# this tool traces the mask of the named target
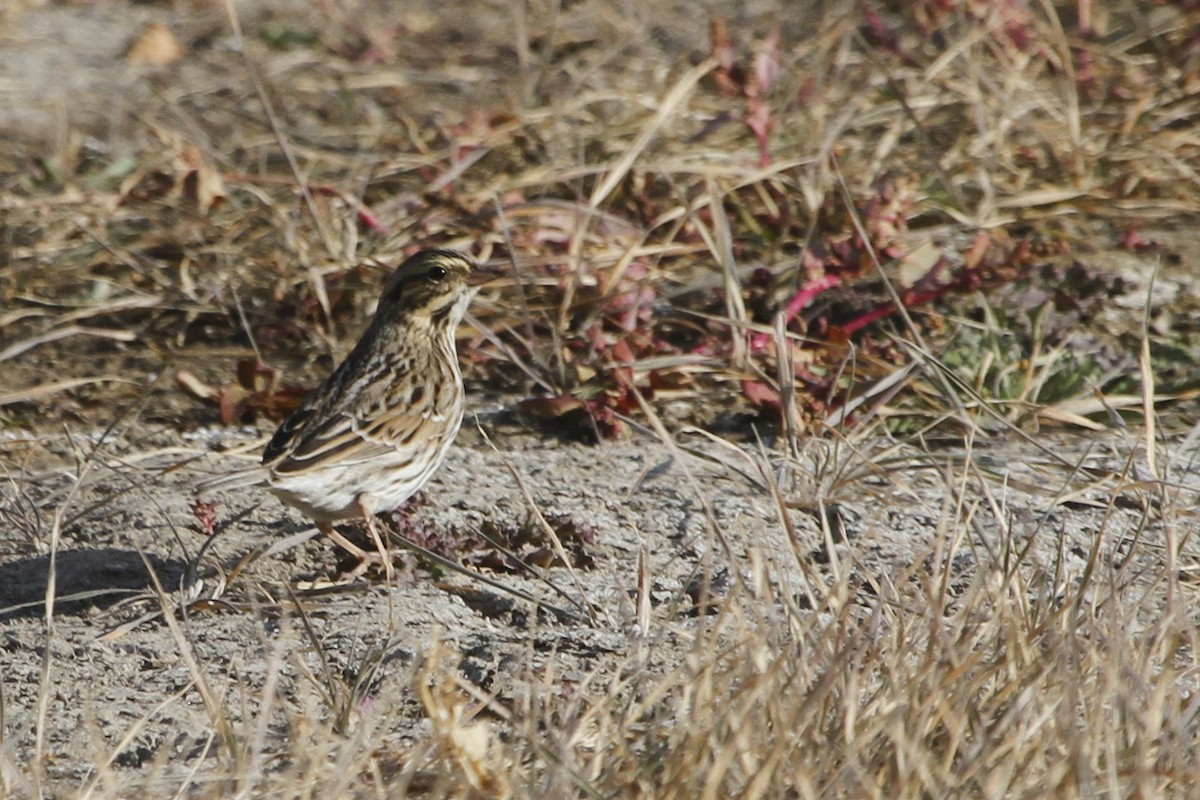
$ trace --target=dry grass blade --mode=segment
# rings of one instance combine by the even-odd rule
[[[232,0],[226,0],[225,7],[231,29],[238,43],[238,50],[242,54],[245,71],[252,83],[277,144],[286,159],[297,187],[325,245],[326,252],[332,255],[341,253],[328,229],[323,216],[318,210],[307,180],[300,168],[292,148],[283,132],[281,123],[276,114],[256,69],[250,60],[242,34],[238,13]],[[327,318],[331,318],[332,307],[321,271],[310,265],[308,272],[311,283]]]
[[[714,257],[722,270],[727,313],[731,322],[732,364],[735,369],[744,369],[746,365],[747,350],[745,325],[747,316],[743,298],[743,290],[738,280],[733,245],[733,236],[721,197],[714,182],[710,180],[707,184],[709,203],[713,221],[713,240],[710,244]]]
[[[56,312],[54,305],[44,309],[34,308],[23,309],[0,314],[0,330],[23,319],[45,317],[52,317],[56,325],[62,325],[93,317],[117,314],[124,311],[159,308],[165,299],[158,295],[134,295],[97,304],[91,304],[69,311]],[[19,299],[32,303],[39,303],[39,298],[27,296]]]
[[[521,493],[530,512],[553,545],[560,561],[567,571],[579,594],[579,600],[570,597],[544,575],[539,575],[542,581],[557,594],[565,598],[576,607],[586,612],[590,620],[594,621],[597,607],[586,600],[587,595],[579,576],[572,564],[573,560],[568,555],[557,532],[548,522],[519,475],[509,462],[505,460],[505,466]],[[481,426],[477,429],[484,440],[495,452],[500,453]],[[524,568],[536,573],[532,567],[520,559],[516,559]],[[551,606],[546,606],[557,613],[563,613]],[[575,617],[569,612],[565,612],[568,616]]]
[[[155,588],[163,603],[164,613],[162,618],[171,632],[180,652],[181,657],[194,678],[194,686],[201,698],[215,731],[219,732],[219,740],[225,748],[225,754],[236,761],[239,753],[236,736],[226,713],[217,697],[210,687],[204,671],[180,625],[168,610],[171,606],[168,596],[159,583],[151,565],[147,561],[147,567],[155,582]]]
[[[848,417],[869,400],[880,398],[879,403],[885,403],[898,392],[900,391],[917,366],[917,362],[911,362],[896,369],[889,374],[849,400],[836,411],[827,416],[823,423],[830,428],[839,428],[844,424]],[[859,419],[860,424],[866,421],[869,415],[864,415]]]
[[[34,348],[44,344],[78,336],[88,336],[122,342],[130,342],[136,340],[137,334],[130,331],[116,330],[83,326],[71,324],[49,331],[42,335],[34,336],[13,344],[0,351],[0,362],[12,359]]]
[[[502,744],[490,730],[488,723],[472,720],[464,698],[456,681],[434,671],[434,666],[446,657],[446,653],[436,645],[427,653],[427,669],[415,686],[416,691],[436,734],[445,763],[455,766],[454,774],[471,788],[470,795],[505,800],[514,795],[504,760]]]
[[[776,377],[780,390],[780,403],[783,415],[783,424],[785,440],[790,444],[796,443],[803,425],[795,391],[796,381],[793,344],[786,334],[786,321],[783,314],[779,312],[774,319],[774,343],[777,355],[776,360]]]
[[[134,721],[123,738],[118,742],[109,755],[96,769],[96,773],[78,796],[82,800],[89,800],[93,797],[100,796],[103,791],[102,784],[117,782],[112,774],[114,765],[119,755],[135,742],[139,734],[148,722],[182,699],[196,687],[193,683],[188,683],[175,693],[167,697],[157,706],[141,718]]]
[[[566,594],[544,575],[537,576],[557,594],[563,597],[586,614],[586,616],[542,600],[521,589],[506,584],[485,574],[471,570],[429,549],[394,531],[389,531],[388,535],[389,541],[445,568],[511,596],[516,597],[548,611],[560,618],[581,622],[591,618],[594,613],[590,607],[585,605]],[[517,557],[516,561],[524,568],[536,574],[538,572],[530,565]]]
[[[0,393],[0,407],[22,403],[30,403],[44,400],[62,392],[79,387],[107,382],[128,382],[119,376],[111,375],[83,378],[65,379],[5,393]]]
[[[1156,426],[1155,391],[1155,379],[1150,349],[1149,320],[1151,313],[1151,299],[1158,271],[1152,274],[1146,289],[1146,299],[1143,311],[1139,353],[1139,362],[1142,398],[1142,411],[1145,435],[1145,445],[1147,465],[1151,478],[1157,480],[1161,477],[1158,467],[1158,440]]]
[[[62,542],[63,521],[71,502],[78,492],[83,481],[93,465],[93,460],[87,459],[71,482],[65,498],[55,509],[51,521],[48,540],[48,566],[44,599],[44,619],[46,644],[43,655],[37,697],[35,723],[35,767],[32,778],[39,797],[43,794],[46,777],[43,771],[48,752],[47,725],[51,694],[53,659],[51,643],[56,636],[57,568],[57,561]]]
[[[709,58],[692,67],[682,74],[662,99],[656,105],[655,113],[613,165],[609,167],[603,181],[597,184],[589,199],[589,208],[598,210],[604,201],[625,178],[635,162],[666,123],[682,106],[702,78],[711,72],[718,62],[713,58]]]

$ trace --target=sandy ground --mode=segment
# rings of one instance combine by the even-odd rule
[[[961,456],[952,446],[931,457],[897,447],[895,467],[886,472],[870,469],[839,483],[831,495],[816,490],[828,480],[828,463],[863,464],[861,458],[814,441],[789,473],[800,478],[784,487],[796,539],[791,541],[755,467],[754,444],[715,446],[696,439],[697,453],[676,457],[647,436],[596,447],[532,438],[493,405],[479,417],[496,448],[468,429],[409,521],[467,560],[490,551],[477,532],[524,526],[538,512],[564,532],[586,531],[573,574],[558,566],[546,575],[567,596],[594,608],[594,620],[538,612],[534,605],[455,574],[432,575],[428,565],[409,568],[390,586],[375,582],[328,588],[302,597],[311,633],[301,623],[288,594],[334,575],[339,555],[319,537],[256,561],[208,608],[195,607],[172,627],[159,618],[136,621],[160,607],[153,599],[113,609],[113,601],[150,588],[147,563],[170,595],[204,539],[190,510],[196,478],[245,461],[227,452],[257,444],[246,432],[198,430],[182,438],[168,430],[120,434],[100,444],[81,479],[74,466],[85,441],[27,444],[41,453],[41,466],[3,486],[5,508],[31,508],[24,529],[11,512],[0,546],[0,647],[4,651],[5,756],[19,765],[33,753],[41,675],[48,669],[45,734],[55,788],[67,794],[104,762],[131,779],[152,766],[172,780],[201,765],[212,747],[212,722],[194,682],[199,668],[234,725],[258,727],[268,681],[284,705],[323,720],[331,713],[306,671],[321,675],[320,650],[338,673],[352,674],[373,651],[384,658],[355,719],[386,720],[391,727],[376,741],[401,745],[422,736],[428,724],[413,694],[414,668],[438,639],[461,654],[460,670],[483,691],[512,702],[550,675],[568,681],[614,674],[649,641],[655,645],[649,669],[666,669],[685,656],[702,617],[696,613],[697,588],[709,573],[715,598],[766,562],[779,591],[800,601],[838,570],[854,570],[864,613],[874,605],[880,586],[927,578],[947,556],[964,584],[1010,557],[1013,543],[1030,547],[1026,567],[1082,575],[1097,531],[1104,531],[1103,558],[1156,564],[1163,530],[1141,531],[1139,544],[1129,550],[1142,515],[1134,492],[1117,509],[1089,500],[1126,467],[1129,439],[1073,440],[1084,474],[1029,443],[981,449],[973,456],[994,495],[990,504],[972,491],[973,527],[959,542],[946,539]],[[259,489],[220,494],[217,515],[223,528],[200,567],[211,588],[218,564],[228,571],[245,553],[308,528],[304,520]],[[57,553],[58,612],[49,635],[44,617],[49,539],[55,518],[63,526]],[[572,605],[540,579],[484,569],[501,582],[563,607]],[[642,632],[637,615],[640,557],[653,605],[651,629]],[[818,495],[833,508],[830,551],[811,503]],[[1174,475],[1180,485],[1200,486],[1200,468]],[[271,727],[263,734],[281,746],[288,733]],[[1195,452],[1178,450],[1172,463],[1189,463]],[[887,444],[865,444],[877,460]]]

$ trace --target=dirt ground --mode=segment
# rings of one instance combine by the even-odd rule
[[[636,658],[651,673],[677,668],[704,617],[695,613],[704,574],[712,575],[714,602],[757,563],[768,563],[775,581],[799,599],[839,570],[853,570],[865,613],[881,586],[929,580],[946,549],[947,504],[955,503],[948,480],[962,454],[896,451],[904,470],[886,475],[871,471],[842,485],[835,497],[836,543],[831,554],[814,509],[802,508],[815,487],[798,484],[787,491],[795,537],[790,540],[759,474],[745,477],[754,445],[739,454],[695,440],[698,455],[675,456],[648,437],[597,447],[535,439],[487,408],[478,418],[496,448],[468,429],[411,517],[476,554],[491,548],[474,537],[482,530],[528,525],[532,514],[569,521],[590,533],[573,576],[560,566],[547,574],[565,596],[595,609],[594,621],[538,612],[531,603],[414,561],[395,583],[314,589],[302,599],[309,630],[290,612],[293,592],[333,575],[338,554],[319,537],[253,562],[209,609],[195,608],[180,622],[190,653],[233,725],[259,725],[262,699],[276,691],[279,703],[323,718],[332,713],[316,674],[358,675],[371,654],[382,659],[357,708],[364,725],[386,719],[389,728],[374,733],[377,746],[398,748],[428,735],[428,723],[412,692],[422,653],[438,640],[462,655],[457,668],[483,692],[515,704],[548,681],[613,680]],[[201,453],[250,443],[246,436],[212,429],[179,434],[169,430],[126,432],[101,443],[82,479],[74,478],[78,454],[96,438],[57,442],[62,461],[9,484],[25,502],[61,511],[62,538],[57,555],[58,612],[49,638],[44,617],[47,530],[7,530],[0,573],[0,639],[4,651],[6,758],[18,764],[31,757],[43,669],[50,670],[45,734],[54,793],[66,795],[94,778],[97,758],[133,788],[149,773],[169,786],[203,765],[213,735],[211,718],[195,687],[196,668],[183,658],[178,634],[157,618],[112,631],[161,607],[153,597],[107,612],[112,601],[152,590],[147,563],[170,596],[204,538],[189,508],[198,475],[219,470],[231,457]],[[1104,558],[1132,559],[1131,572],[1145,573],[1129,590],[1161,593],[1152,555],[1166,532],[1152,529],[1130,550],[1143,514],[1134,495],[1124,509],[1097,500],[1108,480],[1080,481],[1073,465],[1026,444],[979,450],[975,462],[993,470],[1003,517],[981,508],[975,530],[957,546],[952,569],[966,587],[981,565],[1004,559],[1004,541],[1030,547],[1027,564],[1076,576],[1085,570],[1097,531],[1104,530]],[[200,565],[210,587],[218,564],[228,571],[246,553],[307,528],[303,519],[257,489],[220,495],[219,519],[230,520]],[[1055,453],[1076,451],[1088,476],[1119,476],[1138,447],[1128,437],[1111,436],[1055,442]],[[565,609],[574,606],[539,579],[488,570],[497,579]],[[649,632],[638,625],[639,565],[641,558],[654,612]],[[794,474],[818,476],[830,446],[815,441]],[[1173,476],[1184,492],[1200,487],[1200,470],[1193,466]],[[289,732],[270,727],[266,747],[284,749]],[[1194,444],[1171,452],[1175,463],[1195,464]]]
[[[458,672],[483,695],[517,707],[542,692],[601,685],[637,670],[664,675],[679,667],[727,592],[765,593],[755,577],[769,573],[779,610],[852,573],[855,614],[869,615],[898,586],[920,586],[949,558],[953,595],[1018,553],[1025,575],[1081,576],[1119,561],[1143,613],[1152,617],[1178,586],[1162,579],[1164,546],[1195,526],[1200,454],[1190,421],[1173,416],[1153,464],[1170,481],[1173,522],[1146,525],[1147,508],[1161,501],[1141,483],[1153,480],[1141,431],[1112,426],[1094,432],[1056,426],[976,443],[968,454],[960,437],[926,440],[812,438],[791,453],[777,426],[745,427],[719,440],[693,431],[678,434],[674,450],[646,429],[595,446],[558,435],[521,414],[517,398],[477,391],[451,457],[396,529],[553,608],[474,581],[408,552],[396,582],[330,583],[343,557],[297,514],[258,488],[219,493],[211,542],[193,505],[197,481],[254,459],[271,427],[217,425],[216,412],[161,378],[185,366],[208,380],[245,349],[199,346],[186,352],[72,351],[73,342],[7,365],[16,390],[53,369],[91,364],[96,374],[119,375],[147,390],[131,410],[120,386],[62,401],[54,421],[24,410],[0,430],[0,779],[16,797],[36,793],[24,766],[40,755],[47,766],[46,796],[167,796],[209,768],[220,718],[257,741],[255,753],[286,752],[304,733],[282,722],[271,703],[318,721],[343,717],[379,751],[404,752],[431,736],[430,712],[416,691],[435,643],[444,642]],[[147,136],[138,108],[177,103],[153,71],[121,58],[146,23],[166,23],[193,47],[229,48],[223,8],[205,3],[28,4],[0,12],[0,125],[9,148],[120,148],[124,137]],[[394,78],[404,91],[428,79],[447,106],[467,107],[498,89],[476,78],[482,61],[509,46],[509,4],[461,2],[406,12],[404,20],[418,43],[448,15],[460,22],[455,35],[472,44],[455,75],[423,73],[419,48]],[[1155,303],[1191,325],[1200,248],[1188,231],[1168,228],[1146,235],[1164,242],[1172,257],[1093,252],[1092,265],[1137,285],[1090,323],[1098,330],[1131,328],[1156,265]],[[682,59],[706,45],[704,15],[681,14],[678,27],[645,32],[656,46]],[[538,577],[518,568],[479,535],[500,536],[533,561],[554,562],[548,528],[563,539],[573,568],[555,564]],[[218,91],[239,64],[207,55],[188,64],[190,92]],[[247,28],[275,27],[285,37],[290,3],[238,4]],[[251,560],[222,590],[215,589],[245,556],[272,544],[281,549]],[[317,377],[329,362],[325,354],[297,358],[306,377]],[[1187,559],[1172,566],[1188,593],[1200,573]],[[592,46],[588,32],[558,31],[562,48]],[[730,16],[757,20],[771,4],[740,3]],[[183,588],[209,598],[177,614]],[[47,595],[57,598],[52,624],[44,614]],[[349,700],[330,688],[360,684]],[[272,65],[290,75],[286,52]]]

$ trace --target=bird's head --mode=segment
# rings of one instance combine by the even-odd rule
[[[453,329],[459,324],[477,285],[494,276],[478,268],[469,257],[458,251],[447,249],[426,249],[418,252],[408,258],[393,272],[384,285],[376,314],[377,319],[392,321],[404,320],[413,324],[426,323],[436,328],[447,326]]]

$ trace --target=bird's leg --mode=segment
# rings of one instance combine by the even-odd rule
[[[376,547],[377,552],[384,569],[386,581],[391,582],[394,576],[394,569],[390,551],[379,532],[374,513],[374,502],[370,495],[363,493],[358,495],[356,502],[363,517],[369,534]]]
[[[373,561],[381,560],[381,554],[367,551],[357,546],[336,530],[330,522],[317,522],[316,525],[319,531],[343,549],[358,559],[358,564],[348,573],[344,573],[347,577],[353,579],[362,574]],[[385,573],[390,577],[391,567],[390,560],[384,560]]]

